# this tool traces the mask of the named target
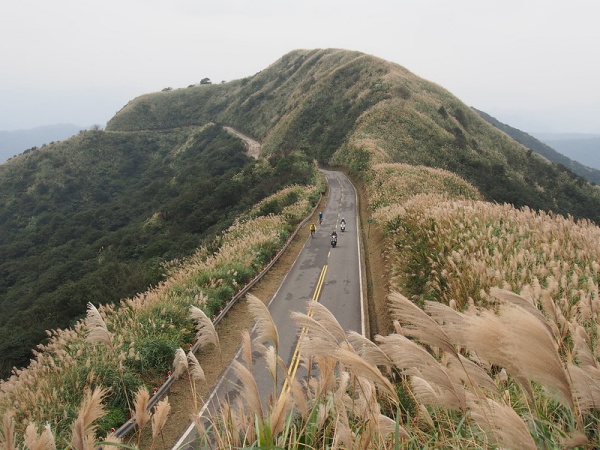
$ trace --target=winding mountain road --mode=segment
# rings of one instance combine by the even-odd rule
[[[278,289],[267,304],[279,333],[280,346],[279,355],[290,368],[296,370],[295,353],[298,342],[298,333],[290,317],[292,310],[306,313],[307,301],[319,301],[331,311],[346,331],[352,330],[364,334],[365,326],[362,277],[359,240],[356,191],[348,178],[340,172],[330,171],[323,171],[328,181],[329,189],[329,197],[323,215],[323,224],[318,227],[314,238],[309,237],[299,255]],[[233,400],[237,394],[237,378],[229,366],[210,395],[199,415],[209,417],[217,411],[219,402],[226,398]],[[255,351],[253,367],[253,374],[258,384],[264,405],[273,391],[273,382],[262,357]],[[193,449],[196,430],[193,424],[190,424],[173,449]],[[334,228],[338,234],[338,245],[332,249],[329,240],[329,235]],[[340,231],[339,226],[341,218],[345,218],[347,224],[345,233]],[[302,368],[298,368],[295,376],[301,378],[305,375]],[[278,390],[282,389],[280,380]]]

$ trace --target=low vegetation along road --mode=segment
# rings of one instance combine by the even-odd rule
[[[299,365],[297,348],[299,344],[299,334],[290,316],[292,311],[306,313],[309,302],[320,302],[332,312],[344,330],[351,330],[364,334],[362,282],[356,199],[356,191],[347,177],[340,172],[324,171],[329,185],[329,197],[323,215],[322,225],[317,224],[317,230],[314,237],[309,237],[292,267],[268,303],[268,309],[279,332],[279,355],[287,365],[289,375],[301,379],[305,376],[304,368]],[[217,413],[219,403],[227,400],[232,402],[238,394],[239,380],[229,365],[200,413],[205,418]],[[267,370],[264,358],[254,351],[253,374],[260,392],[263,406],[274,393],[274,380]],[[183,448],[192,449],[196,431],[195,425],[191,424],[173,448]],[[338,233],[338,243],[335,248],[331,248],[329,236],[334,229]],[[281,373],[277,382],[276,393],[286,388],[284,377]],[[339,226],[342,217],[347,222],[346,229],[343,233]],[[242,362],[241,351],[236,358]]]

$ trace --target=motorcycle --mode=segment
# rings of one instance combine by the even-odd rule
[[[343,233],[345,231],[345,227],[346,227],[345,223],[341,223],[340,228]]]
[[[332,247],[336,247],[337,243],[337,238],[336,236],[332,236],[331,239],[331,245]]]

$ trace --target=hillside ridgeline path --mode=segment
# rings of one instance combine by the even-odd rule
[[[258,160],[260,154],[261,144],[257,141],[242,133],[232,128],[232,127],[225,126],[222,128],[240,138],[246,142],[248,155]]]

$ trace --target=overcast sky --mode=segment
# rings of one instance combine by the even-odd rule
[[[206,77],[217,83],[253,75],[294,49],[339,48],[364,52],[404,66],[414,74],[443,86],[468,105],[484,111],[523,131],[600,133],[600,0],[295,0],[16,0],[4,3],[0,15],[0,130],[13,130],[60,123],[103,126],[126,103],[137,96],[167,87],[186,87]]]

